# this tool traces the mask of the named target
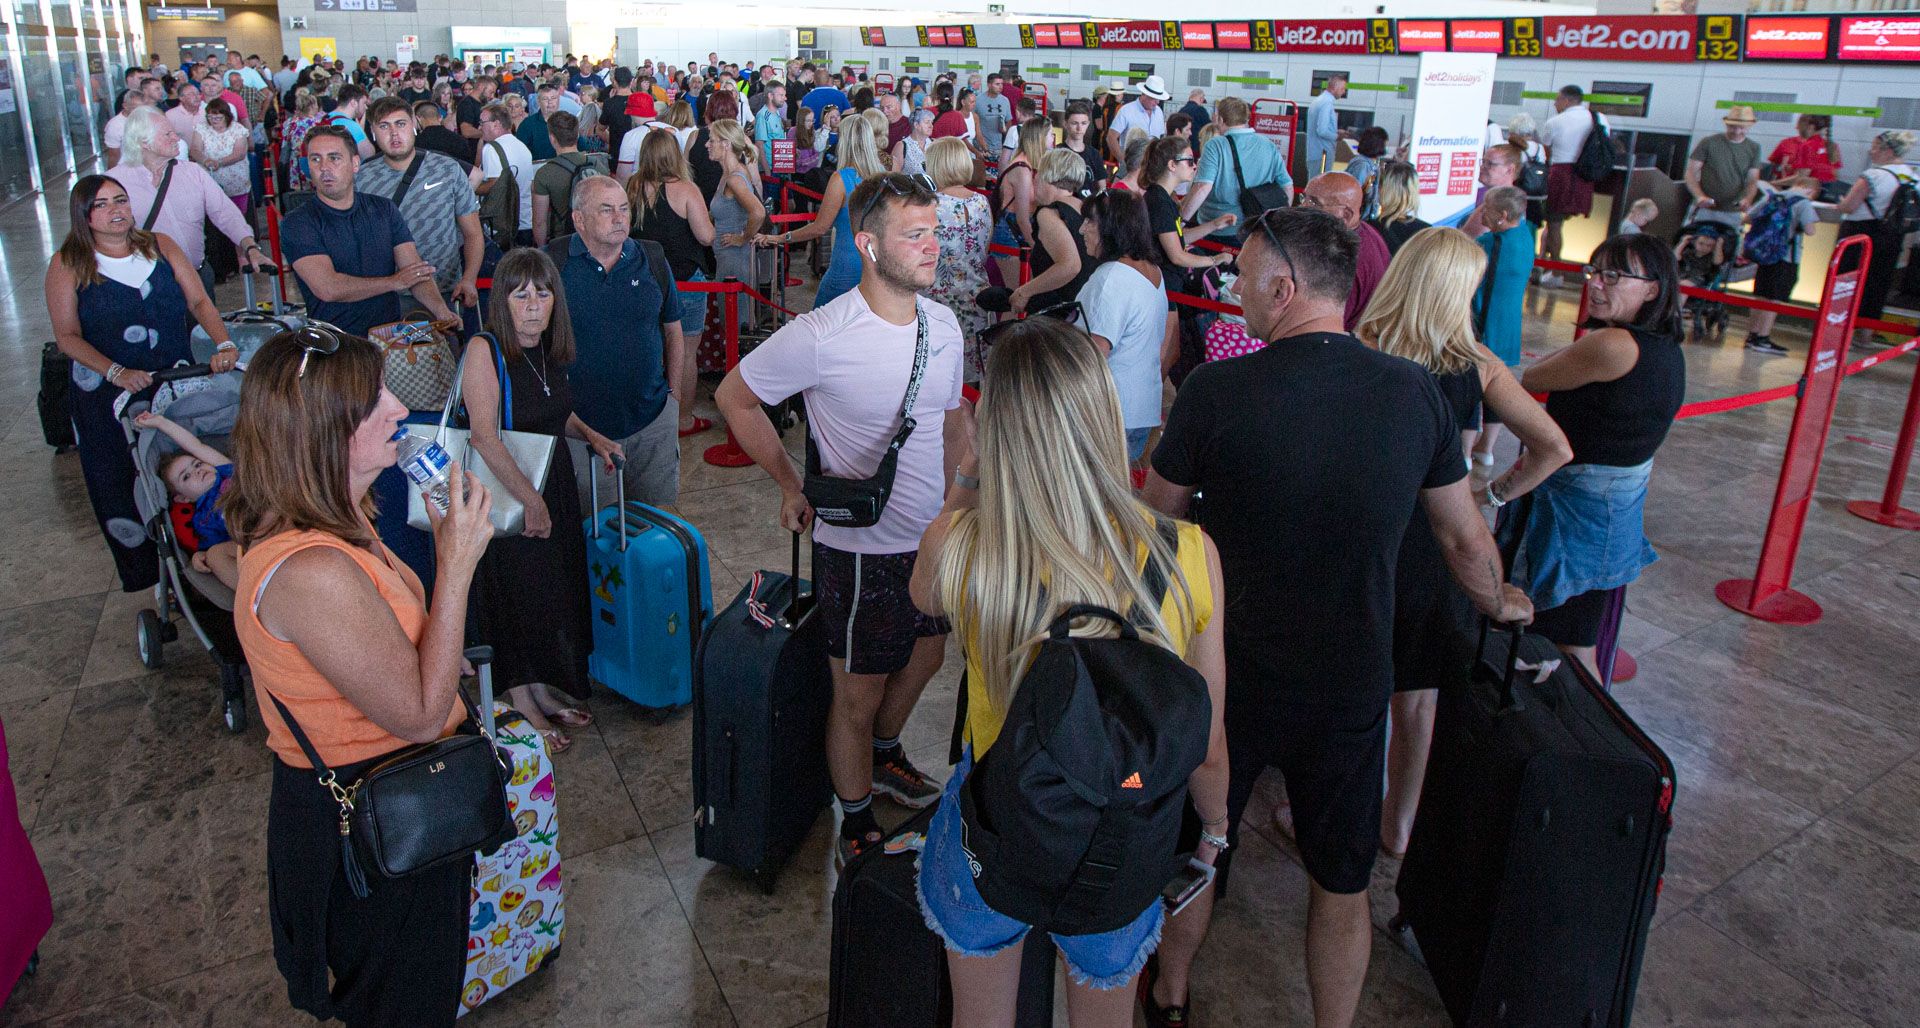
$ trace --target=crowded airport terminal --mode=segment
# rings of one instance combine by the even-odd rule
[[[1920,1018],[1920,490],[1909,483],[1920,412],[1920,10],[1904,0],[1394,0],[1329,7],[943,0],[892,5],[591,0],[18,0],[0,13],[0,487],[14,527],[0,539],[0,1025],[742,1028],[1771,1028],[1909,1028]]]

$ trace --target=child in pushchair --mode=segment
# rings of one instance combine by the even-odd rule
[[[1684,227],[1674,250],[1681,285],[1717,291],[1725,290],[1738,248],[1738,230],[1728,226],[1712,222],[1695,222]],[[1729,317],[1725,303],[1699,297],[1687,297],[1682,315],[1691,325],[1694,340],[1703,339],[1709,331],[1717,334],[1724,333]]]
[[[193,535],[190,565],[196,571],[212,574],[231,591],[238,581],[237,552],[217,503],[230,484],[233,467],[231,460],[164,415],[149,410],[135,416],[134,423],[140,430],[156,429],[180,448],[162,458],[159,467],[160,478],[170,487],[174,506],[169,514],[184,513],[181,508],[191,508],[188,523]]]
[[[154,609],[139,612],[138,648],[141,661],[154,670],[164,665],[164,644],[179,637],[173,618],[177,612],[220,667],[225,724],[235,733],[245,730],[245,659],[233,626],[233,583],[237,578],[236,554],[215,505],[228,480],[219,466],[229,464],[220,451],[237,417],[241,384],[239,373],[213,375],[205,365],[167,370],[154,375],[161,384],[149,399],[132,400],[118,412],[135,462],[135,506],[158,547],[162,565]]]

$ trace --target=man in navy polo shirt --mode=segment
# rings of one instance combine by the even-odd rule
[[[360,159],[353,137],[342,127],[322,124],[308,131],[305,146],[317,197],[288,216],[282,226],[282,245],[312,317],[360,337],[377,325],[400,320],[405,314],[400,291],[412,293],[406,307],[423,307],[440,321],[457,321],[438,291],[434,266],[421,260],[404,217],[391,199],[374,193],[356,194],[354,186]],[[432,536],[407,526],[407,477],[395,466],[384,470],[372,486],[379,512],[375,526],[383,542],[418,575],[431,595],[434,567]]]
[[[624,191],[612,177],[596,176],[580,179],[571,198],[573,233],[552,241],[545,249],[559,267],[576,344],[576,359],[569,372],[576,414],[591,428],[621,443],[625,454],[624,477],[627,498],[656,506],[676,503],[679,479],[678,397],[691,397],[692,377],[684,374],[684,346],[676,287],[663,249],[655,241],[630,239],[631,209]],[[582,449],[574,455],[584,507],[590,475],[603,475],[602,490],[612,489],[611,477]]]
[[[305,146],[317,198],[288,216],[282,226],[282,247],[291,264],[311,317],[363,337],[372,326],[399,320],[404,314],[400,292],[404,291],[438,320],[456,320],[441,297],[435,281],[435,268],[422,260],[405,220],[391,199],[375,194],[356,194],[354,184],[361,160],[354,141],[346,130],[329,124],[310,129]]]

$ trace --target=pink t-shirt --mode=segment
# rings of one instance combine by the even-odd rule
[[[797,393],[804,394],[811,429],[825,474],[859,479],[872,475],[901,423],[900,414],[915,354],[916,326],[890,324],[875,314],[858,288],[790,322],[739,362],[743,381],[763,403],[777,403]],[[900,454],[893,490],[879,522],[859,530],[816,523],[814,540],[844,552],[890,554],[917,551],[922,533],[942,508],[945,488],[944,418],[961,400],[964,338],[951,309],[922,297],[918,303],[927,320],[929,353],[913,413],[917,426]]]

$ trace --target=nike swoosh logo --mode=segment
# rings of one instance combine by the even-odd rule
[[[425,191],[430,190],[444,183],[436,182],[422,185],[422,190]]]

